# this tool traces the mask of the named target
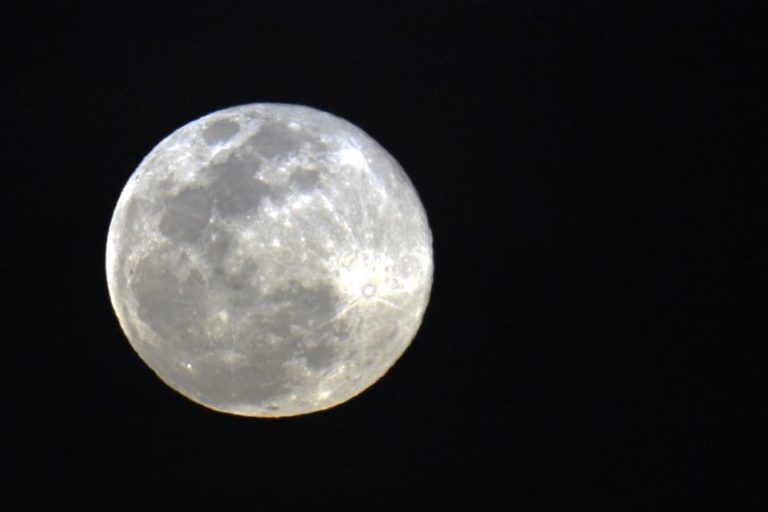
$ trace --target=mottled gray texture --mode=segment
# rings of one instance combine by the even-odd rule
[[[107,275],[112,304],[135,352],[171,387],[199,403],[224,412],[256,416],[288,416],[322,410],[350,399],[378,380],[404,352],[418,329],[429,298],[433,270],[431,236],[424,210],[411,183],[395,159],[357,127],[337,117],[306,107],[275,104],[254,104],[218,111],[180,128],[154,148],[131,177],[118,202],[109,231],[107,250]]]

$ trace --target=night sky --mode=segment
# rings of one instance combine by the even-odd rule
[[[100,511],[124,504],[130,510],[329,510],[345,505],[361,510],[610,510],[765,510],[766,465],[753,465],[765,437],[768,287],[768,207],[765,32],[768,10],[762,2],[541,1],[391,2],[4,2],[0,6],[0,107],[2,111],[2,271],[7,308],[0,337],[0,441],[0,508],[7,510],[62,510],[66,503]],[[364,129],[400,161],[420,194],[434,235],[435,271],[431,302],[414,343],[385,377],[353,401],[325,412],[279,420],[251,419],[216,413],[191,402],[164,385],[131,349],[110,305],[104,267],[107,228],[121,188],[144,156],[166,135],[195,118],[224,107],[262,101],[304,104],[344,117]]]

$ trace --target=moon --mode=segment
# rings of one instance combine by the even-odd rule
[[[424,208],[414,187],[398,162],[363,130],[334,115],[305,106],[257,102],[217,111],[186,124],[161,141],[143,160],[125,185],[116,205],[107,236],[106,273],[111,302],[124,333],[136,353],[168,386],[205,407],[230,414],[263,417],[293,416],[327,409],[350,400],[380,379],[403,354],[418,331],[429,299],[433,278],[432,236]]]

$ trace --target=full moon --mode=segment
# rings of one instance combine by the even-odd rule
[[[135,352],[169,386],[195,402],[217,411],[246,416],[271,417],[301,415],[337,406],[362,392],[383,376],[407,349],[420,326],[429,298],[433,276],[432,238],[425,211],[414,187],[396,160],[360,128],[338,117],[306,106],[257,103],[217,111],[184,125],[159,143],[144,159],[125,185],[116,205],[107,236],[106,273],[111,301],[122,328]]]

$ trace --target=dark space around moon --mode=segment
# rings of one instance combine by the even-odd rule
[[[208,509],[328,510],[341,508],[403,510],[764,510],[765,463],[756,464],[765,429],[768,315],[766,130],[765,33],[768,11],[765,2],[488,1],[470,2],[1,2],[0,25],[3,184],[0,190],[5,315],[1,334],[0,510]],[[188,121],[220,109],[257,101],[307,105],[342,117],[361,127],[402,165],[422,200],[434,238],[434,283],[422,325],[403,357],[373,387],[344,404],[318,413],[282,419],[241,418],[204,409],[167,388],[133,352],[112,310],[103,266],[110,217],[126,180],[156,143]],[[235,216],[251,208],[238,178],[220,185],[235,201],[210,205],[192,189],[181,206]],[[159,227],[181,244],[200,236],[203,227],[181,215]],[[336,296],[320,287],[304,294],[307,310],[321,317]],[[146,272],[142,286],[159,297],[167,293],[167,274]],[[204,133],[216,145],[237,136],[236,127],[222,122]],[[309,169],[284,186],[301,193],[318,185]],[[232,240],[224,237],[208,247],[212,261],[228,253]],[[306,363],[320,367],[335,355],[317,347]],[[238,282],[222,262],[220,279]],[[159,310],[150,306],[144,314],[155,322]],[[263,197],[282,195],[264,186]]]

